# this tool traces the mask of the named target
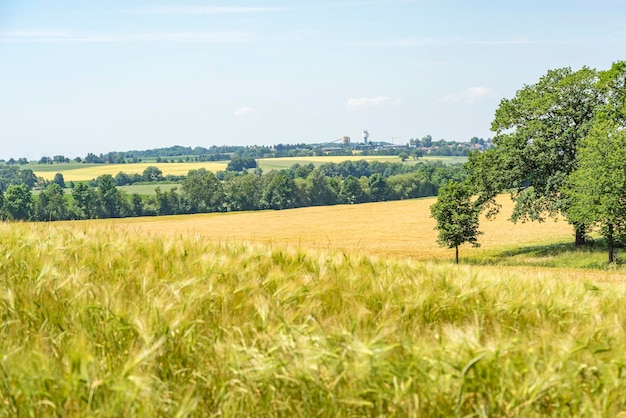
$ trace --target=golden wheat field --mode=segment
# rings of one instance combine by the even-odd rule
[[[199,235],[208,240],[216,242],[243,242],[267,244],[284,247],[341,251],[364,255],[410,258],[418,260],[437,260],[450,258],[453,251],[436,246],[435,222],[430,216],[429,207],[435,202],[434,198],[423,199],[325,207],[311,207],[288,210],[221,213],[139,218],[111,219],[86,221],[75,223],[86,226],[100,228],[114,227],[146,234]],[[461,254],[479,253],[483,250],[540,243],[557,239],[568,240],[572,234],[571,227],[565,222],[525,223],[513,224],[506,220],[512,206],[507,198],[502,198],[503,212],[493,221],[482,219],[481,228],[485,233],[478,239],[482,244],[481,248],[462,247]]]
[[[421,261],[452,262],[455,250],[438,246],[434,220],[430,216],[430,207],[437,198],[424,198],[412,200],[290,209],[292,210],[239,212],[59,222],[49,225],[53,228],[69,226],[73,228],[115,229],[143,236],[159,236],[200,237],[208,242],[219,244],[242,243],[300,250],[316,250],[347,253],[355,255]],[[519,265],[525,265],[522,272],[543,271],[549,257],[533,258],[533,253],[525,254],[524,249],[559,244],[567,244],[573,242],[573,229],[567,222],[550,220],[543,222],[512,223],[509,218],[513,205],[507,194],[498,199],[502,207],[500,214],[492,221],[481,217],[479,242],[481,247],[475,248],[467,244],[460,247],[461,261],[482,264],[485,269],[494,268],[519,272]],[[579,269],[588,255],[573,253],[568,256],[574,260],[570,265],[568,260],[555,260],[561,275],[579,279]],[[586,270],[585,276],[609,281],[626,279],[624,271]],[[605,265],[601,251],[594,256],[598,261],[591,268]],[[510,252],[518,258],[506,256]],[[497,257],[500,261],[492,263]]]
[[[572,240],[572,230],[564,221],[513,225],[506,220],[512,204],[502,197],[503,213],[494,221],[482,221],[481,248],[461,247],[462,266],[452,265],[453,251],[439,248],[429,208],[434,198],[420,200],[275,211],[69,222],[0,223],[0,417],[25,416],[247,416],[254,417],[325,416],[619,416],[626,411],[624,368],[626,364],[626,271],[622,268],[568,268],[561,257],[559,268],[523,264],[536,255],[525,248],[549,249]],[[515,265],[473,265],[508,254],[527,257]],[[565,252],[581,259],[589,255],[569,250]]]

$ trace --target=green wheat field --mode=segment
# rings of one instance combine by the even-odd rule
[[[211,219],[229,220],[234,228],[243,228],[237,214],[187,216],[185,222],[202,224],[207,233],[149,231],[149,220],[135,219],[135,223],[147,225],[145,230],[107,220],[42,224],[8,223],[0,225],[0,417],[28,416],[93,417],[149,416],[333,417],[544,416],[626,416],[626,275],[621,267],[612,270],[499,264],[483,262],[500,248],[510,249],[512,242],[497,242],[497,235],[486,236],[486,248],[473,250],[460,267],[453,265],[449,250],[437,250],[437,259],[369,254],[357,249],[367,245],[366,231],[354,247],[320,248],[276,242],[210,238]],[[264,212],[266,218],[274,213],[276,232],[294,215],[306,222],[306,211]],[[369,216],[388,216],[389,204],[367,205]],[[429,220],[416,235],[427,234],[434,249],[436,235]],[[347,206],[325,208],[327,220]],[[512,227],[503,215],[493,231]],[[426,208],[428,200],[404,203]],[[381,241],[376,228],[368,239]],[[551,238],[537,232],[543,243]]]

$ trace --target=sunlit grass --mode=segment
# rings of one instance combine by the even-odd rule
[[[209,241],[205,235],[133,231],[110,224],[75,223],[1,224],[0,234],[0,416],[389,416],[616,416],[625,409],[626,317],[624,274],[603,272],[605,280],[581,271],[466,266],[458,268],[450,264],[397,260],[340,252]]]

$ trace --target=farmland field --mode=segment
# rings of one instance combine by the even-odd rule
[[[108,219],[83,222],[84,227],[114,227],[141,234],[197,235],[217,243],[238,242],[258,243],[300,249],[310,249],[348,252],[353,254],[408,258],[419,260],[438,260],[450,258],[453,251],[437,247],[436,242],[435,222],[429,215],[429,207],[434,201],[433,197],[423,199],[325,207],[311,207],[280,211],[265,211],[239,212],[145,218]],[[484,245],[480,248],[462,247],[460,255],[478,258],[487,251],[492,251],[496,248],[503,251],[525,245],[560,242],[569,242],[572,237],[572,228],[565,222],[528,223],[513,224],[506,221],[507,213],[512,207],[509,198],[503,197],[503,213],[494,221],[481,220],[481,229],[486,233],[478,239]]]
[[[37,165],[29,166],[36,175],[51,181],[56,173],[62,173],[65,181],[84,181],[94,179],[103,174],[109,174],[114,176],[121,171],[128,174],[135,173],[141,174],[148,166],[156,166],[166,175],[186,175],[189,170],[203,168],[214,172],[226,169],[227,161],[218,162],[164,163],[147,162],[122,164],[69,164]],[[401,162],[397,156],[356,156],[277,158],[257,159],[259,167],[266,171],[273,169],[279,170],[288,168],[297,163],[302,165],[312,163],[316,165],[332,162],[336,163],[348,160],[355,161],[365,159],[369,161]],[[425,157],[417,161],[442,161],[446,163],[461,163],[466,161],[466,157]],[[406,164],[414,164],[414,160],[408,160]]]
[[[39,170],[37,165],[33,167],[33,171],[36,175],[48,180],[52,180],[57,172],[63,174],[65,181],[84,181],[94,179],[101,175],[108,174],[114,176],[121,171],[128,174],[136,173],[141,174],[148,166],[156,166],[161,169],[164,175],[170,174],[175,175],[186,175],[189,170],[203,168],[212,171],[225,170],[227,162],[203,162],[201,163],[140,163],[118,164],[104,164],[90,165],[84,167],[73,164],[66,168],[65,164],[54,165],[46,167],[46,171]],[[56,167],[56,170],[51,170],[50,167]]]
[[[136,193],[140,195],[147,196],[152,196],[156,195],[155,190],[158,186],[162,192],[167,192],[174,188],[178,188],[180,190],[181,185],[176,183],[159,183],[157,184],[136,184],[124,186],[119,186],[118,189],[130,195]]]
[[[505,220],[511,207],[505,198],[503,212],[495,221],[482,223],[481,249],[461,247],[461,261],[479,264],[512,256],[520,265],[451,265],[452,251],[436,247],[434,225],[427,212],[434,199],[289,210],[92,221],[0,224],[0,416],[412,416],[617,416],[626,411],[624,367],[626,363],[626,272],[622,269],[551,268],[531,264],[538,248],[557,248],[572,240],[571,228],[564,222],[513,225]]]

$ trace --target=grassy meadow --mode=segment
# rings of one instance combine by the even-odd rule
[[[94,179],[101,175],[108,174],[114,176],[121,171],[129,174],[136,173],[141,174],[148,166],[156,166],[166,175],[186,175],[190,170],[202,168],[213,172],[226,170],[227,161],[219,161],[217,162],[204,162],[164,163],[148,162],[121,164],[79,164],[73,163],[69,164],[35,165],[30,167],[36,175],[51,181],[56,173],[62,173],[65,181],[85,181]],[[311,163],[315,165],[333,162],[337,163],[348,160],[356,161],[364,159],[368,161],[377,161],[400,162],[399,156],[354,156],[293,157],[257,159],[259,167],[265,171],[286,169],[297,163],[302,165]],[[442,161],[446,163],[462,163],[467,161],[467,157],[423,157],[416,161]],[[416,160],[406,160],[406,164],[414,164]]]
[[[483,223],[482,248],[461,248],[462,266],[451,265],[452,251],[436,247],[434,225],[427,212],[433,199],[275,211],[72,222],[0,223],[0,416],[324,416],[626,416],[626,272],[621,268],[601,269],[590,266],[568,266],[569,260],[583,257],[567,246],[573,235],[566,222],[512,225],[506,221],[507,202],[498,220]]]
[[[160,183],[158,184],[136,184],[124,186],[118,186],[119,190],[124,192],[129,195],[136,193],[143,196],[155,196],[156,194],[155,190],[158,186],[162,192],[167,192],[174,188],[181,189],[181,184],[175,183]]]

